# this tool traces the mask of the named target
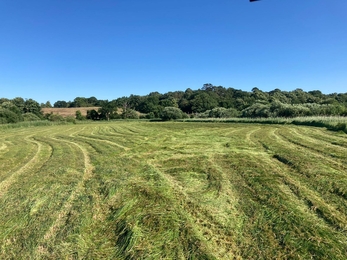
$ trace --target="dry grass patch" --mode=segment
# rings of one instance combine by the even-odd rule
[[[54,114],[58,114],[64,117],[70,116],[74,116],[73,117],[76,115],[76,111],[80,111],[83,116],[86,116],[88,110],[94,110],[98,111],[99,107],[77,107],[75,108],[42,108],[43,115],[44,114],[48,114],[52,113]]]

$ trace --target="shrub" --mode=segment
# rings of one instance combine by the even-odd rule
[[[65,121],[71,123],[76,123],[76,119],[72,116],[67,116],[66,118],[65,116]]]
[[[155,114],[152,112],[151,112],[147,114],[146,117],[148,119],[154,119],[155,118]]]
[[[124,110],[122,114],[122,118],[127,119],[138,119],[139,117],[138,112],[134,110],[130,109],[125,109],[127,110]]]
[[[22,117],[14,112],[5,108],[0,108],[0,123],[4,124],[9,123],[16,123],[22,121]]]
[[[178,119],[187,118],[187,116],[181,109],[174,107],[165,107],[162,112],[161,115],[161,119],[166,121],[170,120],[174,120]]]
[[[86,120],[86,117],[82,115],[81,111],[79,110],[78,109],[75,113],[75,118],[78,120]]]
[[[58,114],[50,114],[49,118],[48,118],[49,120],[54,122],[65,121],[64,119],[65,118]]]
[[[256,103],[243,110],[242,111],[242,117],[253,117],[251,118],[261,117],[266,118],[271,117],[270,105],[266,104]]]
[[[230,118],[239,116],[239,113],[236,109],[232,108],[226,109],[228,108],[220,107],[216,107],[209,111],[208,117],[217,118]]]
[[[342,131],[346,133],[347,133],[347,124],[345,123],[338,123],[335,125],[331,125],[327,128],[330,130],[337,131]]]
[[[26,113],[22,115],[24,116],[23,117],[24,121],[38,121],[42,119],[35,114],[33,113]]]

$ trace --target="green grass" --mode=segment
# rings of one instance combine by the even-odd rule
[[[313,116],[309,117],[284,118],[281,117],[269,118],[210,118],[202,119],[204,118],[192,119],[184,119],[180,121],[187,122],[214,122],[235,123],[245,123],[268,124],[286,124],[301,125],[319,127],[324,127],[332,131],[339,131],[347,133],[347,117],[337,116]]]
[[[0,128],[0,259],[346,259],[347,245],[347,134],[329,131],[324,128],[291,125],[248,123],[159,122],[117,121],[113,122],[7,128]]]

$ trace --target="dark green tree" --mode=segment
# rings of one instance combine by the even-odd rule
[[[116,110],[115,103],[111,102],[105,101],[102,106],[98,111],[99,113],[99,118],[102,120],[107,120],[109,121],[112,114],[116,113]]]
[[[192,104],[192,112],[196,112],[199,113],[203,112],[207,110],[210,110],[218,106],[218,102],[217,101],[213,96],[208,93],[204,92],[201,92],[197,94],[191,102]]]
[[[90,110],[87,110],[87,113],[86,118],[92,120],[99,120],[99,116],[98,112],[94,109]]]
[[[17,97],[11,100],[11,102],[19,109],[21,113],[25,113],[25,108],[26,104],[25,106],[26,101],[22,98],[21,97]]]
[[[53,106],[55,107],[53,108],[64,108],[68,107],[68,103],[65,101],[56,101]]]
[[[32,113],[38,116],[42,117],[41,107],[39,103],[32,99],[26,99],[24,105],[24,113]]]

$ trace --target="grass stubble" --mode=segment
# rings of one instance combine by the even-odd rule
[[[186,123],[114,122],[108,123],[46,126],[0,130],[0,259],[7,259],[276,259],[345,259],[347,250],[346,228],[347,224],[347,169],[346,165],[347,139],[345,134],[305,126],[215,123]]]

